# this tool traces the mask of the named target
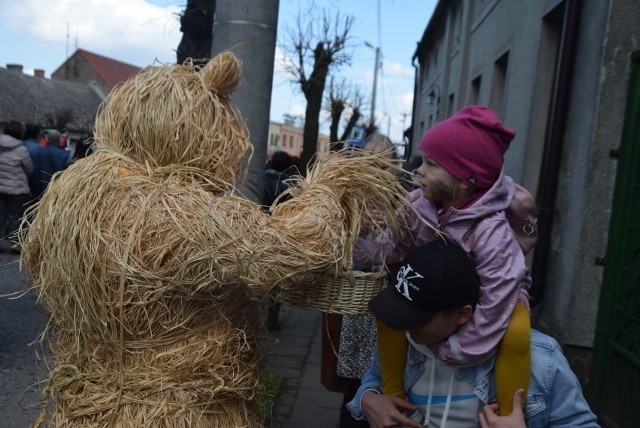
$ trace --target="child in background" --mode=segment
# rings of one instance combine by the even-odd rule
[[[388,229],[372,241],[359,240],[354,260],[358,266],[384,263],[388,264],[400,262],[410,250],[438,238],[437,231],[446,234],[473,256],[481,284],[480,300],[471,320],[439,346],[439,357],[449,364],[462,366],[476,364],[487,359],[497,350],[496,377],[498,400],[502,414],[510,415],[515,391],[520,388],[527,389],[530,369],[528,290],[531,283],[523,253],[503,212],[510,204],[515,192],[513,180],[502,173],[504,154],[516,133],[503,125],[492,110],[483,106],[467,106],[451,117],[433,126],[422,139],[420,145],[423,164],[416,170],[418,188],[409,195],[414,209],[405,211],[410,229],[409,236],[401,236]],[[405,396],[403,377],[407,344],[404,332],[392,330],[378,322],[378,347],[384,394]]]

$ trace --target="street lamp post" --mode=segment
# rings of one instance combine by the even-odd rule
[[[369,122],[371,127],[374,123],[375,117],[375,108],[376,100],[377,86],[378,70],[380,66],[380,58],[381,52],[380,47],[374,47],[369,41],[364,41],[365,45],[375,50],[375,59],[374,72],[373,85],[371,105],[370,120]]]
[[[384,115],[387,119],[387,133],[386,135],[389,139],[390,137],[390,132],[391,116],[385,112]]]

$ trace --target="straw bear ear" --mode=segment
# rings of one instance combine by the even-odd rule
[[[232,52],[226,51],[217,55],[209,61],[201,71],[204,79],[213,92],[221,96],[228,95],[239,87],[241,79],[242,63],[240,59]]]

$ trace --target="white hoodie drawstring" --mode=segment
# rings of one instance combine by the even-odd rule
[[[431,361],[430,380],[428,396],[425,419],[423,425],[425,427],[429,426],[433,393],[436,365],[436,361]],[[440,428],[445,428],[451,403],[452,395],[452,389],[455,375],[455,371],[452,371],[449,386],[446,403],[441,420]]]
[[[433,360],[431,361],[430,380],[428,396],[425,419],[423,425],[425,427],[429,426],[430,420],[431,407],[433,394],[434,382],[436,366],[436,362]]]
[[[447,420],[451,402],[452,396],[452,389],[455,373],[453,371],[450,380],[450,382],[445,409],[444,408],[441,424],[441,428],[445,428]]]

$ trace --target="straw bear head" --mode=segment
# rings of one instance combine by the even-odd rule
[[[169,167],[174,166],[195,168],[220,180],[232,182],[246,152],[251,147],[246,126],[238,111],[229,101],[229,95],[240,85],[242,68],[241,60],[231,52],[223,52],[210,60],[202,67],[195,66],[190,59],[179,65],[165,65],[148,67],[112,91],[105,100],[97,117],[94,132],[97,146],[120,152],[143,164],[153,167]]]

